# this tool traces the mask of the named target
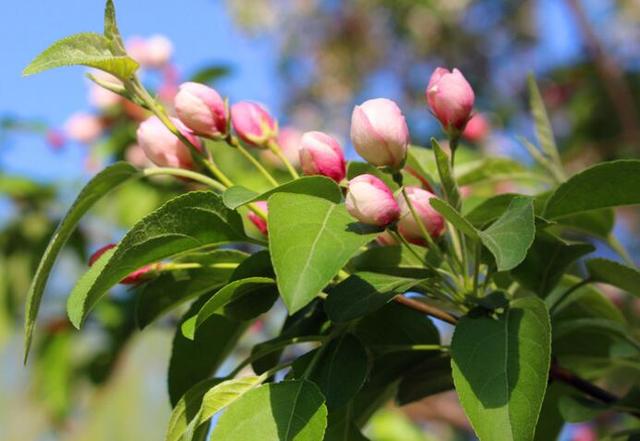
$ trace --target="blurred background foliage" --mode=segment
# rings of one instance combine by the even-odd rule
[[[334,133],[348,145],[348,130],[352,105],[377,95],[397,100],[408,118],[414,143],[423,145],[440,131],[424,104],[424,90],[431,72],[436,66],[459,67],[477,91],[476,109],[488,118],[491,130],[468,146],[481,152],[533,162],[517,137],[534,138],[527,102],[526,77],[531,70],[536,73],[567,168],[576,171],[598,161],[640,156],[640,1],[630,0],[227,0],[219,11],[232,19],[237,30],[257,46],[268,40],[277,62],[273,83],[258,86],[276,88],[278,100],[266,103],[277,108],[282,125],[303,130],[319,129]],[[165,318],[140,334],[133,318],[135,295],[121,287],[100,306],[82,333],[73,332],[64,315],[64,297],[86,266],[87,256],[105,243],[117,241],[123,231],[163,201],[189,187],[187,183],[161,179],[129,184],[108,197],[84,222],[67,247],[47,291],[36,351],[26,370],[20,362],[23,303],[32,273],[59,219],[77,191],[81,182],[112,160],[126,159],[141,167],[146,163],[135,144],[135,128],[144,114],[137,108],[89,89],[90,121],[58,128],[34,115],[15,116],[7,102],[0,118],[0,158],[16,152],[9,146],[23,138],[56,152],[86,143],[78,165],[85,168],[80,179],[71,181],[63,174],[44,180],[0,166],[0,439],[8,441],[49,440],[155,440],[163,437],[169,409],[164,378],[176,316]],[[473,440],[454,395],[447,393],[399,409],[391,406],[375,416],[367,432],[372,441]],[[178,83],[189,78],[215,86],[238,73],[231,59],[209,63],[206,59],[195,68],[168,62],[147,72],[145,78],[168,103]],[[635,209],[623,209],[615,229],[618,240],[626,246],[637,263],[640,253],[640,213]],[[599,428],[618,423],[606,413],[590,425],[575,425],[565,430],[563,440],[596,440]],[[640,304],[609,290],[608,294],[637,329]],[[219,160],[232,176],[241,176],[254,189],[265,183],[248,181],[233,152],[221,149]],[[253,327],[244,338],[247,343],[265,339],[285,315]],[[611,373],[613,388],[616,375],[638,375],[638,367],[623,367]],[[218,52],[216,41],[199,41],[216,60]],[[491,191],[508,191],[516,183],[504,182]],[[34,167],[46,167],[41,158],[30,158]],[[606,246],[598,244],[601,254],[612,255]],[[154,5],[141,2],[135,8],[150,8]],[[222,94],[241,94],[221,89]],[[189,26],[179,20],[174,26]]]

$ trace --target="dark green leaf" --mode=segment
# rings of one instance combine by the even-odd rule
[[[280,383],[263,385],[249,392],[229,406],[216,425],[211,436],[212,441],[246,441],[250,440],[271,441],[317,441],[322,440],[327,422],[327,411],[323,397],[315,385],[307,381],[285,381]]]
[[[497,220],[486,229],[479,233],[482,243],[493,253],[499,271],[509,270],[515,267],[525,259],[528,250],[533,242],[535,233],[534,213],[532,199],[525,197],[519,197],[512,200],[507,209]]]
[[[564,424],[564,421],[558,409],[558,400],[564,388],[568,387],[560,383],[552,382],[548,386],[544,399],[535,432],[534,441],[557,441]]]
[[[588,233],[600,238],[607,239],[613,229],[615,222],[615,215],[613,209],[601,209],[584,212],[577,214],[563,217],[554,221],[558,223],[558,228],[567,228],[581,232]]]
[[[82,216],[102,197],[123,183],[133,178],[140,177],[141,172],[126,162],[119,162],[108,167],[93,178],[82,190],[52,236],[39,264],[27,295],[25,327],[25,361],[28,354],[37,315],[48,277],[58,254],[71,235]]]
[[[602,333],[606,335],[625,340],[640,351],[640,343],[632,336],[628,327],[623,324],[613,320],[598,318],[580,318],[571,320],[558,320],[554,321],[553,332],[553,339],[559,339],[576,331],[587,330],[591,333]]]
[[[539,295],[544,297],[554,288],[568,268],[572,264],[581,257],[596,250],[591,244],[582,243],[570,244],[554,236],[544,233],[538,233],[524,261],[512,270],[513,277],[522,285]]]
[[[587,211],[611,207],[636,204],[640,204],[640,194],[637,190],[640,186],[640,160],[619,160],[597,164],[573,176],[557,188],[550,197],[545,208],[544,217],[548,219],[554,219]]]
[[[290,313],[294,313],[306,305],[323,289],[358,250],[376,236],[367,226],[358,223],[348,214],[343,204],[337,205],[327,200],[307,195],[280,193],[274,195],[269,199],[270,251],[280,293]],[[290,222],[293,217],[297,222]]]
[[[204,246],[243,240],[244,236],[241,218],[237,213],[227,209],[215,193],[203,191],[184,194],[171,200],[138,222],[124,237],[103,269],[98,269],[95,264],[81,279],[71,293],[67,306],[69,317],[74,326],[79,328],[90,310],[105,293],[110,288],[131,272],[144,266],[181,253],[198,249]]]
[[[351,406],[347,406],[347,408],[336,411],[329,412],[328,417],[328,423],[325,435],[322,441],[369,441],[360,431],[357,426],[352,420],[352,415]]]
[[[478,232],[472,224],[466,219],[453,207],[445,201],[437,198],[431,198],[430,201],[431,206],[456,228],[471,238],[477,240],[479,237]]]
[[[518,194],[508,193],[497,195],[486,200],[472,209],[465,217],[471,224],[478,228],[481,228],[494,221],[504,213],[514,198],[518,197]]]
[[[248,203],[263,200],[267,200],[271,195],[280,193],[304,194],[325,199],[338,204],[342,199],[342,193],[340,189],[334,181],[328,178],[321,176],[307,176],[288,182],[261,194],[256,193],[241,186],[235,186],[231,187],[223,193],[223,201],[228,208],[235,209]]]
[[[107,72],[123,80],[129,79],[139,67],[136,61],[125,55],[116,55],[112,53],[110,40],[105,36],[93,33],[80,33],[61,39],[52,45],[34,59],[23,71],[23,75],[28,76],[54,68],[75,65],[83,65],[96,68]]]
[[[431,395],[453,389],[453,382],[451,368],[451,360],[449,356],[443,355],[424,361],[411,370],[403,376],[398,389],[397,400],[399,405],[404,405],[424,398]]]
[[[402,246],[384,246],[371,248],[354,257],[349,264],[349,268],[354,272],[373,272],[386,274],[409,278],[426,278],[432,275],[430,271],[425,269],[423,262],[412,253]],[[427,251],[424,247],[412,246],[418,255],[423,255],[427,258]]]
[[[255,317],[268,310],[273,304],[277,298],[277,291],[274,279],[259,277],[250,277],[252,278],[243,279],[232,282],[217,291],[202,307],[195,316],[184,322],[182,327],[183,335],[188,338],[192,339],[197,331],[208,319],[218,312],[225,312],[224,308],[231,305],[235,302],[242,302],[246,305],[240,313],[241,317],[234,316],[234,314],[224,314],[225,316],[236,319],[247,320]]]
[[[610,406],[576,395],[561,395],[558,400],[558,406],[560,413],[565,421],[571,423],[576,423],[588,421],[594,419],[599,414],[607,410]]]
[[[142,329],[162,314],[189,300],[217,289],[227,282],[234,271],[233,266],[239,264],[247,258],[247,254],[233,250],[216,250],[208,253],[189,254],[184,260],[190,263],[200,263],[204,267],[177,271],[165,272],[143,286],[137,298],[136,313],[138,326]]]
[[[442,149],[439,144],[438,141],[432,138],[432,146],[435,156],[440,179],[446,200],[455,208],[459,210],[461,205],[460,196],[455,179],[450,168],[449,157]]]
[[[547,384],[551,350],[551,331],[548,313],[542,300],[534,296],[514,300],[504,314],[497,319],[489,317],[464,317],[456,327],[452,342],[452,364],[454,383],[463,407],[481,441],[532,441]]]
[[[325,310],[329,318],[335,322],[346,322],[368,314],[378,309],[393,299],[396,295],[404,293],[414,286],[421,282],[421,280],[368,272],[361,272],[353,274],[330,290],[329,295],[325,303]]]
[[[640,296],[640,270],[627,266],[617,262],[601,258],[597,258],[587,261],[586,265],[589,272],[589,276],[593,281],[600,282],[612,285],[637,296]]]
[[[221,315],[214,315],[196,332],[194,340],[187,339],[183,336],[179,325],[174,336],[168,374],[168,388],[171,405],[174,406],[185,393],[197,383],[213,375],[234,347],[239,337],[249,325],[245,322],[233,321]],[[188,312],[184,315],[182,322],[195,314],[200,308],[206,299],[203,298],[192,305]]]

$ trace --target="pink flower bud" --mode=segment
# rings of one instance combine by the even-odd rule
[[[136,167],[141,168],[145,168],[153,165],[154,164],[150,161],[145,152],[139,144],[130,144],[126,149],[124,153],[124,159]]]
[[[346,176],[346,164],[343,151],[338,142],[332,137],[324,133],[317,131],[312,131],[304,134],[301,140],[300,155],[300,162],[303,170],[306,175],[323,175],[332,179],[338,183]]]
[[[249,220],[255,225],[262,234],[266,235],[268,234],[267,221],[252,211],[249,211],[247,215]],[[259,201],[254,204],[259,208],[266,214],[268,213],[268,207],[266,201]]]
[[[103,127],[102,121],[97,116],[86,113],[79,112],[70,116],[63,127],[67,138],[85,144],[90,144],[97,140],[102,133]]]
[[[386,166],[397,169],[403,165],[406,157],[408,145],[410,141],[408,128],[404,117],[400,109],[395,102],[382,98],[365,101],[362,105],[355,107],[352,114],[351,129],[351,139],[358,154],[370,163],[376,166]]]
[[[152,265],[147,265],[131,273],[118,283],[130,285],[136,284],[142,281],[145,277],[155,266],[151,264]],[[107,244],[96,251],[90,256],[88,264],[90,268],[104,253],[113,248],[116,247],[116,244]]]
[[[386,230],[377,236],[376,240],[379,245],[384,246],[390,246],[397,245],[398,243],[396,239]]]
[[[241,139],[252,146],[261,147],[267,147],[267,143],[271,140],[277,139],[278,131],[278,124],[263,106],[257,103],[248,101],[243,101],[233,105],[231,111],[231,117],[233,128]]]
[[[297,168],[300,164],[299,152],[300,148],[300,143],[302,136],[302,132],[295,128],[291,127],[285,127],[279,130],[277,142],[281,149],[283,154],[289,161],[293,167]],[[269,150],[263,150],[260,155],[261,159],[269,164],[270,166],[281,169],[287,169],[283,163],[274,153]]]
[[[348,212],[362,223],[384,227],[397,220],[400,213],[399,207],[391,191],[381,179],[369,174],[364,174],[356,177],[349,182],[348,191],[345,202]]]
[[[406,187],[406,191],[414,209],[424,225],[427,231],[433,238],[437,238],[443,233],[445,226],[444,218],[434,209],[430,206],[430,199],[437,196],[428,191],[417,187]],[[424,245],[425,241],[420,228],[411,211],[403,195],[399,194],[397,199],[401,214],[397,225],[399,233],[406,238],[409,242],[420,245]]]
[[[187,168],[193,168],[194,163],[189,148],[184,144],[172,133],[168,130],[165,126],[156,116],[152,116],[140,124],[137,133],[138,144],[140,145],[149,159],[155,164],[159,166]],[[178,129],[198,150],[202,150],[200,140],[195,136],[176,118],[170,118]]]
[[[205,85],[192,82],[188,82],[180,85],[179,91],[174,100],[176,113],[182,122],[195,133],[205,136],[213,138],[224,135],[226,132],[228,119],[226,106],[220,95],[213,89]]]
[[[476,112],[467,123],[465,128],[462,134],[463,137],[472,142],[479,142],[485,139],[489,133],[490,127],[489,123],[486,117],[482,114]]]
[[[444,68],[439,67],[433,72],[426,91],[426,98],[429,106],[436,117],[440,122],[445,130],[449,131],[453,130],[458,131],[462,131],[470,118],[474,103],[475,96],[473,90],[465,78],[459,70],[455,69],[451,72]]]
[[[155,35],[146,39],[138,36],[132,38],[128,40],[126,45],[128,54],[138,62],[141,66],[154,69],[161,68],[169,62],[172,56],[173,48],[171,41],[162,35]]]
[[[119,104],[123,101],[123,97],[93,82],[89,83],[89,102],[95,107],[100,110],[106,110]],[[90,72],[92,76],[101,81],[117,86],[121,86],[122,82],[114,76],[103,71],[97,70],[91,70]]]

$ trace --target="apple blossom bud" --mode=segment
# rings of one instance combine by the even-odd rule
[[[115,106],[123,101],[123,97],[100,85],[92,81],[89,86],[89,102],[98,109],[105,110]],[[119,87],[117,86],[123,87],[122,83],[119,79],[112,75],[103,71],[91,69],[90,73],[92,77],[101,82],[110,86]]]
[[[142,148],[149,159],[155,164],[159,166],[187,168],[193,168],[193,160],[189,148],[184,144],[172,133],[166,127],[156,116],[152,116],[141,123],[137,131],[137,135],[138,143]],[[200,140],[195,136],[176,118],[170,118],[177,128],[198,150],[202,150]]]
[[[174,101],[176,113],[182,122],[195,133],[212,138],[226,135],[228,117],[225,103],[217,91],[205,85],[192,82],[188,82],[180,85],[178,93],[175,97]]]
[[[430,199],[436,196],[432,193],[418,187],[406,187],[406,192],[416,213],[422,222],[427,231],[433,238],[437,238],[443,233],[445,226],[444,218],[430,205]],[[397,225],[399,233],[410,242],[415,244],[424,245],[425,241],[419,225],[413,215],[403,195],[399,194],[397,199],[401,214]]]
[[[146,265],[139,269],[134,271],[120,281],[119,283],[124,284],[131,285],[136,284],[142,281],[147,274],[153,269],[154,265]],[[90,268],[105,252],[117,246],[114,244],[108,244],[95,251],[90,257],[88,263]]]
[[[456,69],[451,72],[444,68],[439,67],[433,72],[426,91],[426,98],[430,108],[445,130],[458,132],[462,131],[470,118],[474,103],[475,96],[472,88],[460,71]]]
[[[475,113],[468,122],[462,134],[463,137],[472,142],[479,142],[485,139],[489,133],[490,128],[489,123],[486,117],[483,114]]]
[[[362,223],[383,227],[390,224],[398,219],[400,212],[398,204],[395,200],[392,192],[381,179],[369,174],[364,174],[356,177],[349,182],[348,190],[345,202],[348,212]]]
[[[153,165],[140,145],[134,143],[127,147],[124,153],[124,159],[136,167],[140,168],[144,168],[149,167]]]
[[[302,136],[302,132],[295,128],[291,127],[285,127],[280,129],[277,138],[277,142],[284,155],[293,167],[297,168],[300,164],[299,152],[300,148],[300,143]],[[281,169],[286,169],[286,167],[280,158],[278,158],[271,150],[263,150],[260,155],[261,160],[268,163],[270,166]]]
[[[385,230],[385,231],[378,235],[376,239],[376,241],[379,245],[384,246],[391,246],[396,245],[398,244],[397,240],[393,237],[389,231]]]
[[[231,117],[233,128],[241,139],[247,143],[253,146],[266,148],[269,141],[276,139],[278,132],[278,124],[263,106],[257,103],[248,101],[243,101],[233,105],[231,111]]]
[[[408,128],[404,116],[396,103],[388,99],[380,98],[369,100],[353,109],[350,135],[354,146],[359,155],[363,157],[366,161],[376,166],[386,166],[396,169],[401,168],[406,158],[408,145],[410,141]]]
[[[247,216],[250,221],[255,225],[262,234],[266,235],[268,234],[267,227],[267,221],[252,211],[249,211]],[[268,213],[268,207],[266,201],[259,201],[254,204],[266,214]]]
[[[65,121],[64,130],[67,138],[72,140],[86,144],[90,144],[97,140],[102,135],[103,125],[100,119],[96,116],[88,113],[79,112],[70,116],[66,122]]]
[[[167,64],[171,59],[173,48],[171,41],[164,36],[160,35],[155,35],[146,39],[138,36],[133,37],[128,40],[126,45],[128,54],[144,67],[155,69],[160,68]]]
[[[300,150],[300,162],[303,170],[306,175],[324,175],[339,183],[346,176],[346,164],[342,148],[334,138],[324,133],[317,131],[307,132],[302,136]]]

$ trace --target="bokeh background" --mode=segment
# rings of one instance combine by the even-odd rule
[[[349,149],[348,130],[352,105],[380,95],[397,101],[407,116],[414,144],[426,144],[430,136],[439,136],[439,128],[424,104],[424,89],[435,66],[460,67],[476,91],[478,111],[485,116],[491,129],[473,144],[475,149],[532,163],[518,137],[533,139],[533,128],[527,105],[526,78],[531,71],[537,76],[567,168],[573,172],[597,161],[640,156],[640,0],[255,0],[123,1],[116,2],[120,27],[125,38],[149,38],[160,33],[171,42],[170,61],[145,73],[144,81],[169,98],[179,81],[194,78],[211,84],[232,101],[248,99],[264,102],[285,127],[333,132]],[[102,0],[23,0],[5,5],[0,16],[0,372],[0,439],[7,441],[52,440],[162,440],[169,411],[165,379],[174,322],[166,321],[138,333],[128,313],[130,297],[123,290],[103,304],[83,334],[71,332],[64,321],[64,297],[86,265],[87,255],[101,245],[118,239],[126,228],[180,188],[167,183],[132,185],[108,198],[84,222],[56,268],[46,294],[36,352],[27,367],[22,366],[22,320],[24,297],[37,261],[54,226],[83,183],[106,164],[121,157],[132,159],[136,112],[95,93],[81,68],[60,69],[24,79],[20,73],[33,57],[53,41],[72,33],[102,29]],[[400,409],[390,407],[375,417],[367,433],[373,441],[473,440],[453,395],[443,395]],[[640,254],[638,210],[621,210],[615,233],[637,262]],[[597,440],[595,425],[567,426],[563,440]],[[84,115],[84,125],[98,124],[94,131],[78,129],[78,115]],[[248,339],[258,339],[272,324],[266,323]],[[613,254],[607,246],[598,243],[600,254]]]

